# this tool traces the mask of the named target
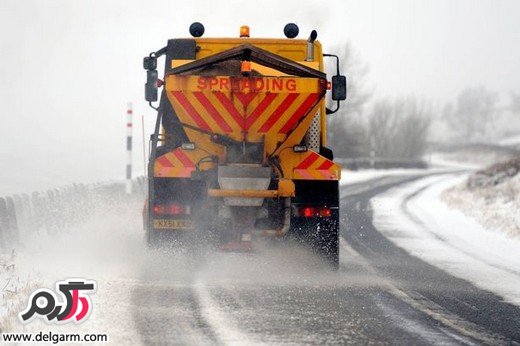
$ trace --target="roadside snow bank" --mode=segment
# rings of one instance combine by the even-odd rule
[[[449,206],[460,210],[465,214],[475,218],[487,228],[504,232],[509,235],[513,236],[520,237],[520,157],[498,164],[492,166],[469,177],[467,181],[452,188],[446,191],[442,194],[442,198]]]
[[[374,226],[391,241],[411,254],[458,277],[465,279],[484,289],[494,292],[510,302],[520,306],[520,241],[499,232],[493,232],[483,228],[477,221],[446,205],[441,199],[442,192],[466,179],[466,176],[447,175],[440,177],[429,177],[391,190],[372,199],[371,204],[374,214]]]
[[[383,177],[392,176],[410,176],[431,174],[433,172],[451,172],[453,168],[439,167],[440,168],[418,169],[397,168],[395,169],[372,169],[354,170],[350,170],[346,169],[342,170],[342,177],[340,183],[341,186],[360,183],[379,178]]]

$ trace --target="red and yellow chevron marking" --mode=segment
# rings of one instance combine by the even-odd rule
[[[308,151],[300,156],[300,162],[293,168],[293,179],[323,180],[339,180],[341,173],[341,167],[332,161],[312,151]]]
[[[154,163],[154,177],[166,177],[189,178],[191,174],[196,168],[196,163],[208,154],[200,150],[183,150],[182,148],[178,148],[173,151],[165,154],[157,158]]]
[[[255,142],[261,141],[265,135],[287,134],[298,124],[321,99],[323,92],[322,81],[315,78],[277,77],[265,77],[237,78],[226,76],[205,77],[201,76],[182,76],[172,75],[167,77],[167,86],[168,96],[181,122],[212,132],[225,134],[237,140],[243,140],[245,135],[248,141]]]

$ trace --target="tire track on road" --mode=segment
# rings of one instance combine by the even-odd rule
[[[212,330],[219,344],[232,345],[262,345],[263,343],[256,341],[249,335],[239,328],[235,322],[223,311],[221,304],[213,299],[210,289],[207,284],[202,281],[197,281],[194,285],[194,290],[196,293],[196,298],[200,309],[200,313],[204,318],[206,322]]]
[[[384,192],[395,186],[413,181],[425,176],[405,177],[399,183],[381,183],[359,194],[351,195],[344,192],[343,207],[351,223],[344,224],[342,233],[348,243],[378,274],[390,280],[397,290],[391,289],[396,296],[452,329],[458,334],[486,343],[516,343],[520,340],[519,325],[520,308],[504,303],[501,298],[491,293],[477,288],[466,281],[457,278],[411,255],[391,242],[373,227],[369,200],[376,195]]]

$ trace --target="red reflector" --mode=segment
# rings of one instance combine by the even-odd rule
[[[169,209],[169,213],[174,215],[183,214],[184,212],[184,208],[182,206],[174,204],[175,205],[171,205]]]
[[[169,205],[154,205],[153,212],[157,215],[177,215],[190,214],[190,208],[191,207],[182,205],[176,204],[173,204]]]
[[[310,217],[314,216],[315,212],[315,208],[311,207],[306,207],[302,209],[304,210],[303,211],[302,216],[306,217]]]
[[[298,208],[298,216],[303,217],[309,218],[312,217],[321,217],[326,218],[331,217],[331,209],[328,207],[322,207],[304,206],[306,207],[302,207]]]
[[[163,205],[155,205],[153,209],[154,214],[165,214],[165,209]]]
[[[330,208],[325,207],[320,209],[320,216],[323,217],[329,217],[331,216],[331,212]]]

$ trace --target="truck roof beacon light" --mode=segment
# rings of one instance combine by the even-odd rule
[[[240,37],[250,37],[250,31],[249,26],[248,26],[245,25],[240,27]]]
[[[190,25],[189,30],[190,34],[194,37],[200,37],[204,34],[205,30],[204,25],[199,22],[195,22]]]
[[[298,35],[299,31],[299,30],[298,26],[294,23],[288,23],[284,28],[284,33],[286,37],[290,39],[294,38]]]

